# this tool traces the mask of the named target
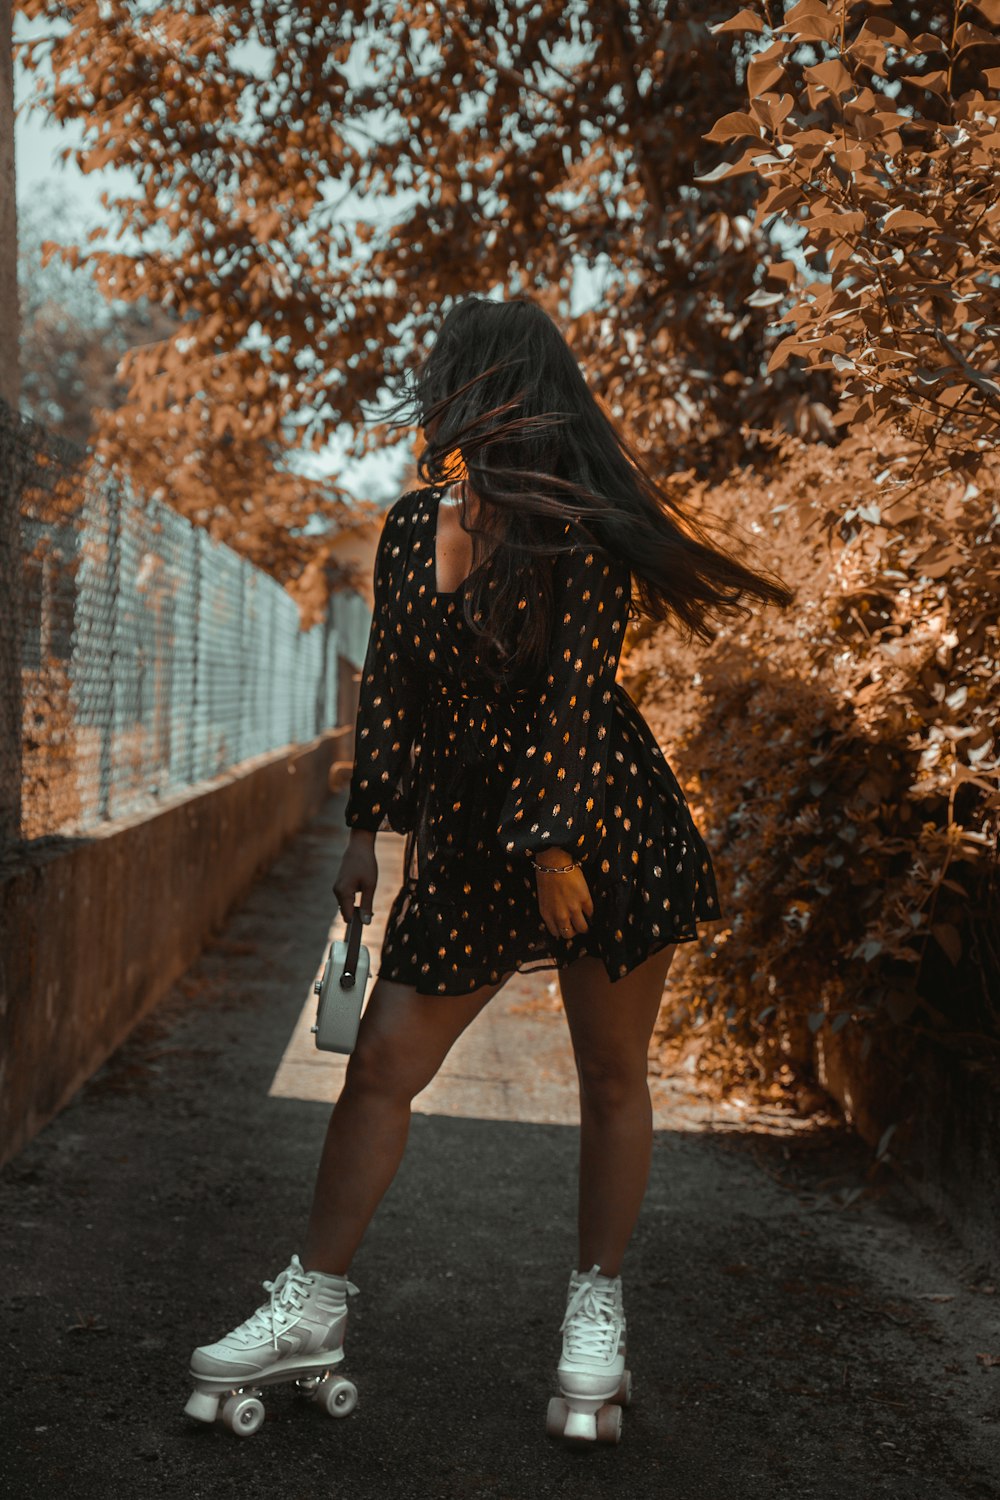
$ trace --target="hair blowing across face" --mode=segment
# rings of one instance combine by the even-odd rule
[[[473,537],[473,569],[463,599],[466,621],[485,643],[487,665],[496,675],[541,663],[549,628],[551,559],[554,553],[583,544],[603,550],[628,563],[633,579],[633,612],[663,621],[674,620],[689,638],[714,639],[713,617],[751,614],[748,600],[787,608],[795,595],[776,575],[756,570],[714,544],[703,527],[685,513],[649,473],[640,455],[616,428],[588,386],[568,343],[552,318],[531,298],[520,296],[503,301],[471,294],[447,312],[431,351],[407,377],[408,387],[389,409],[392,419],[423,428],[427,443],[416,464],[422,480],[431,486],[453,483],[458,453],[479,506],[475,524],[463,512],[463,524]],[[518,621],[517,638],[506,640],[503,622]],[[528,609],[517,609],[518,598],[527,597]]]

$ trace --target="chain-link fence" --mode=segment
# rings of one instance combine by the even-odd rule
[[[7,505],[19,494],[19,536],[8,524],[7,547],[20,546],[20,569],[2,568],[7,591],[0,626],[0,694],[19,695],[23,730],[19,748],[8,733],[0,747],[0,779],[20,781],[20,837],[86,832],[107,820],[141,813],[247,759],[312,737],[338,723],[338,614],[346,620],[348,638],[359,637],[365,626],[345,599],[324,623],[302,633],[296,604],[278,583],[160,503],[139,503],[37,427],[0,408],[0,466]]]

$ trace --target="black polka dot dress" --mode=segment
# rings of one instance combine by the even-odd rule
[[[721,917],[710,853],[693,822],[684,796],[646,722],[616,677],[630,605],[631,579],[626,563],[583,544],[553,559],[552,629],[546,671],[496,692],[478,661],[473,634],[463,617],[462,598],[470,579],[450,593],[436,590],[435,560],[439,488],[425,487],[403,494],[389,509],[376,556],[373,617],[361,681],[354,768],[344,815],[348,827],[405,833],[404,878],[387,916],[378,974],[429,994],[462,994],[520,972],[564,967],[586,953],[600,957],[613,983],[665,945],[697,939],[697,923]],[[562,848],[581,864],[595,908],[587,932],[553,938],[541,918],[531,851]]]

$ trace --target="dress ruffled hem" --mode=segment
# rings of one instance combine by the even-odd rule
[[[624,944],[621,938],[609,939],[595,918],[587,932],[564,940],[553,938],[539,918],[539,929],[531,934],[519,933],[517,951],[499,955],[497,964],[486,965],[469,954],[467,963],[454,961],[454,911],[437,902],[423,903],[410,886],[404,884],[397,893],[388,915],[378,977],[412,987],[418,995],[470,994],[481,987],[501,983],[516,973],[526,974],[564,969],[583,956],[599,957],[613,986],[655,953],[671,945],[695,941],[704,936],[697,928],[725,920],[719,914],[698,909],[672,917],[669,911],[634,935],[632,943]],[[448,955],[452,973],[442,978],[440,966]]]

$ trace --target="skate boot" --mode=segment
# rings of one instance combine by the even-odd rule
[[[293,1254],[289,1265],[275,1280],[262,1282],[270,1297],[249,1318],[217,1342],[195,1349],[189,1371],[195,1387],[184,1409],[192,1417],[210,1424],[218,1416],[231,1431],[246,1437],[257,1431],[265,1416],[259,1388],[295,1380],[300,1391],[312,1397],[332,1416],[345,1416],[355,1408],[358,1392],[352,1382],[332,1373],[343,1359],[348,1296],[360,1290],[345,1277],[304,1271],[298,1256]]]
[[[631,1401],[631,1374],[625,1367],[626,1321],[623,1310],[621,1278],[603,1276],[596,1263],[587,1273],[572,1271],[565,1315],[562,1322],[563,1348],[557,1371],[561,1394],[550,1399],[547,1416],[547,1434],[583,1446],[598,1441],[618,1443],[621,1433],[622,1408]]]

